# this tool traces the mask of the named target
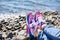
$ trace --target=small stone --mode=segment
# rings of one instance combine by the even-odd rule
[[[2,27],[2,30],[7,30],[6,27]]]
[[[56,11],[51,13],[54,15],[57,15],[59,13]]]
[[[2,21],[1,19],[1,23],[5,22],[4,18]]]
[[[23,35],[26,33],[26,30],[20,30],[22,31],[18,32],[18,34]]]
[[[51,15],[52,12],[51,11],[47,11],[43,14],[46,15]]]
[[[27,37],[24,36],[18,35],[17,35],[17,39],[22,40]]]
[[[2,35],[2,37],[6,38],[7,36],[5,32],[3,32]]]
[[[48,12],[45,12],[44,15],[47,15]]]
[[[24,27],[24,30],[26,30],[26,24]]]
[[[12,28],[12,26],[6,26],[7,31],[8,30],[11,30]]]
[[[58,17],[60,20],[60,15]]]
[[[58,11],[58,15],[60,15],[60,11]]]
[[[27,38],[23,35],[26,33],[26,30],[20,30],[22,31],[18,32],[17,39],[24,40],[22,39]]]
[[[3,26],[1,22],[0,25],[1,28]]]
[[[12,39],[13,38],[13,34],[11,33],[9,33],[7,37],[8,38]]]

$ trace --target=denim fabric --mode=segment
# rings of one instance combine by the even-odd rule
[[[36,39],[41,40],[60,40],[60,29],[54,27],[49,25],[46,25],[43,29],[38,35],[38,38]]]

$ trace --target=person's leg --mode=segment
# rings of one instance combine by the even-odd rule
[[[47,25],[46,27],[45,25],[44,32],[47,36],[48,37],[52,39],[53,40],[60,40],[60,29],[54,27],[49,25]]]
[[[49,38],[44,34],[43,30],[41,31],[40,31],[38,35],[37,40],[49,40]]]
[[[30,40],[33,40],[34,38],[34,37],[30,32],[29,37],[30,35]]]

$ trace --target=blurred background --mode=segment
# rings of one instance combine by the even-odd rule
[[[44,10],[60,10],[60,0],[0,0],[0,13],[18,13],[22,11],[28,12],[29,11]]]

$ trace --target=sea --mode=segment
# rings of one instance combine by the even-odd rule
[[[24,11],[26,12],[39,10],[56,10],[60,11],[60,0],[0,0],[0,13],[18,13]]]

